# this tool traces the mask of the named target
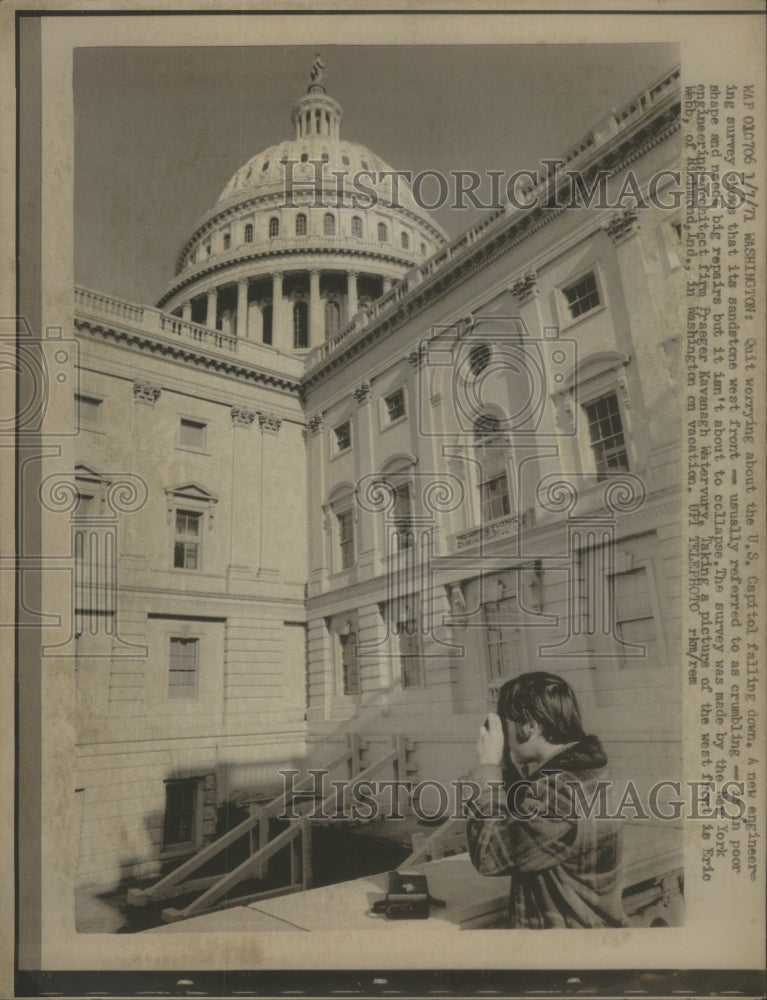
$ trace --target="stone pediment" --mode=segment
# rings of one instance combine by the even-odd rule
[[[195,500],[199,502],[211,504],[218,502],[218,496],[209,491],[196,482],[189,482],[172,487],[168,487],[165,491],[167,496],[179,499]]]

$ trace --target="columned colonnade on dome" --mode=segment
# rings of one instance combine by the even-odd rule
[[[393,283],[390,277],[366,273],[362,271],[319,268],[295,270],[284,268],[265,275],[241,278],[218,284],[185,300],[173,313],[186,321],[198,323],[232,336],[270,345],[285,351],[312,348],[336,335],[359,311],[388,291]]]

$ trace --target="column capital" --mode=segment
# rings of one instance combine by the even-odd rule
[[[358,404],[362,405],[370,399],[371,391],[372,387],[370,381],[364,380],[359,386],[354,389],[353,395]]]
[[[282,270],[278,270],[273,272],[272,273],[272,278],[281,280],[284,276],[284,272]]]
[[[611,239],[615,245],[618,245],[638,231],[639,227],[637,211],[634,209],[626,209],[620,214],[613,217],[603,228],[605,232]]]
[[[238,407],[231,407],[231,415],[233,426],[238,427],[250,427],[253,423],[256,415],[254,411]]]
[[[264,412],[258,412],[259,423],[262,431],[276,434],[279,430],[283,419],[272,413]]]
[[[135,402],[146,403],[153,406],[160,395],[162,390],[160,386],[144,381],[135,381],[133,384],[133,394]]]
[[[320,277],[321,273],[321,269],[315,268],[311,268],[308,272],[311,278],[315,278]]]
[[[238,278],[237,283],[238,287],[246,287],[250,284],[250,280],[247,276],[243,278]]]
[[[524,277],[516,281],[510,288],[511,293],[518,301],[521,304],[538,294],[537,277],[537,273],[534,269],[526,273]]]

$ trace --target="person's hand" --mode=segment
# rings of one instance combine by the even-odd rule
[[[480,764],[500,765],[502,761],[505,740],[503,726],[500,717],[494,713],[489,713],[487,720],[487,725],[482,725],[477,743],[477,751]]]

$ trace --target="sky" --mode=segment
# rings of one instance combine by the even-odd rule
[[[540,159],[560,155],[610,109],[619,107],[680,59],[675,44],[583,45],[349,46],[177,47],[80,48],[76,51],[73,77],[75,112],[75,281],[89,288],[143,304],[155,303],[173,276],[177,253],[201,216],[212,207],[231,176],[249,158],[270,145],[294,136],[290,112],[308,85],[311,62],[319,49],[326,67],[326,91],[343,106],[342,138],[365,145],[396,169],[424,171],[540,169]],[[446,207],[434,213],[452,239],[485,213]]]

